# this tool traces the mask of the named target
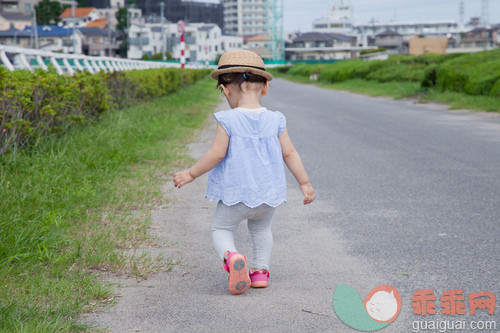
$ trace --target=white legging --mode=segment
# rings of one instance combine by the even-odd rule
[[[242,203],[228,206],[219,201],[217,205],[214,218],[211,227],[212,243],[222,260],[226,251],[237,252],[234,240],[234,233],[237,229],[241,221],[248,219],[247,225],[253,242],[253,260],[250,267],[254,269],[264,269],[269,270],[269,265],[273,244],[273,238],[271,228],[275,208],[264,204],[254,208],[251,208]]]

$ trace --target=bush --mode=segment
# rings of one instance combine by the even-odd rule
[[[34,145],[44,136],[61,133],[74,124],[97,118],[101,113],[118,109],[136,102],[165,95],[173,92],[184,86],[191,84],[208,74],[208,70],[200,70],[160,69],[122,72],[90,74],[86,72],[80,72],[72,76],[58,75],[53,69],[48,71],[38,70],[33,73],[23,70],[11,72],[0,66],[0,155],[8,151],[15,152],[27,146]]]
[[[279,73],[285,74],[289,73],[289,70],[293,67],[291,66],[279,66],[272,69]]]
[[[500,49],[487,51],[471,54],[464,54],[453,58],[440,64],[436,71],[436,87],[442,91],[448,91],[463,92],[473,95],[488,95],[493,94],[493,89],[500,76]]]
[[[406,55],[391,55],[388,60],[383,61],[379,60],[366,61],[364,62],[358,59],[346,60],[326,65],[316,65],[298,64],[289,69],[289,74],[308,76],[314,73],[319,73],[319,80],[334,83],[354,79],[359,79],[383,82],[419,82],[423,88],[435,87],[441,91],[449,91],[465,93],[472,95],[483,95],[500,96],[500,49],[471,54],[427,54],[418,56]]]

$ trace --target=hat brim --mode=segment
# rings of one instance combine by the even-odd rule
[[[243,67],[230,67],[232,68],[219,69],[215,70],[210,73],[211,78],[218,80],[218,78],[221,74],[234,73],[243,73],[248,72],[257,75],[259,75],[270,81],[273,79],[273,75],[268,72],[267,71],[255,68]]]

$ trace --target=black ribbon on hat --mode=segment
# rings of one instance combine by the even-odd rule
[[[264,71],[265,71],[265,68],[255,66],[245,65],[224,65],[219,67],[218,66],[218,70],[226,69],[229,68],[240,67],[244,67],[258,69]]]

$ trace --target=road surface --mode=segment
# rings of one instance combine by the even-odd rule
[[[500,123],[500,115],[447,110],[444,106],[370,97],[277,80],[272,80],[270,92],[263,100],[263,106],[285,113],[290,136],[302,158],[316,192],[316,202],[304,207],[297,185],[289,173],[287,203],[279,207],[273,223],[274,241],[270,284],[267,289],[253,289],[237,297],[227,292],[227,276],[210,242],[209,228],[215,204],[204,199],[206,175],[178,191],[171,183],[164,184],[164,194],[172,200],[168,208],[153,211],[153,231],[165,242],[165,247],[150,250],[167,258],[181,259],[171,272],[159,273],[139,283],[132,279],[115,278],[120,298],[114,307],[85,316],[85,320],[107,328],[111,332],[355,332],[338,318],[332,307],[332,296],[336,286],[342,283],[351,286],[364,298],[377,286],[387,284],[396,287],[402,297],[402,307],[396,320],[380,332],[411,332],[424,322],[462,321],[468,325],[472,322],[496,321],[496,333],[500,328]],[[470,314],[468,294],[484,291],[494,293],[497,298],[495,315],[489,316],[486,309]],[[443,292],[459,289],[464,297],[465,315],[452,316],[441,313]],[[412,313],[416,308],[411,299],[418,290],[432,290],[438,314],[424,316]],[[190,146],[192,156],[200,157],[209,146],[214,134],[214,123],[211,118],[197,141]],[[251,257],[251,244],[246,227],[242,223],[237,236],[240,252]]]

